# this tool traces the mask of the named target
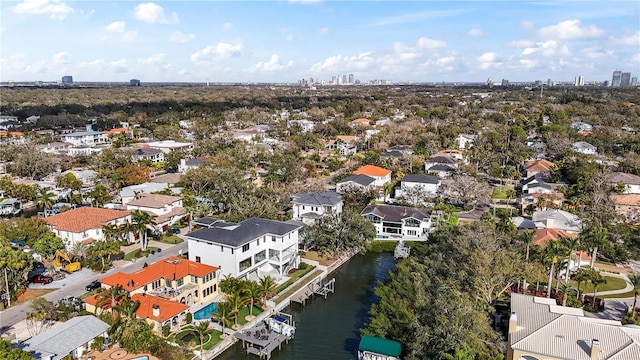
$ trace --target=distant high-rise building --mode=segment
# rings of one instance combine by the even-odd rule
[[[631,77],[631,73],[627,72],[623,72],[621,75],[621,81],[620,86],[627,87],[625,86],[630,86]]]
[[[69,86],[73,85],[73,77],[71,76],[63,76],[61,80],[63,86]]]
[[[552,86],[552,80],[549,78],[547,81],[547,86],[550,87]]]
[[[617,87],[621,86],[621,84],[622,72],[617,70],[613,72],[613,74],[611,84],[612,87]]]
[[[314,78],[311,77],[309,80],[310,85],[311,84],[314,84]]]
[[[608,87],[610,86],[610,82],[609,80],[605,80],[603,84],[604,87]]]
[[[638,84],[638,78],[636,77],[632,77],[631,80],[631,86],[637,86]]]
[[[336,76],[332,76],[331,84],[336,85],[337,83],[337,78]]]
[[[509,85],[509,80],[505,79],[502,79],[501,86],[505,87]]]
[[[340,83],[344,84],[348,84],[348,79],[347,75],[343,75],[341,76],[342,78],[342,82]]]
[[[584,86],[585,84],[584,76],[583,76],[580,75],[575,77],[574,85],[577,86]]]
[[[141,83],[139,79],[131,79],[130,82],[130,86],[141,86]]]
[[[355,83],[355,79],[354,74],[349,74],[348,77],[348,82],[349,84],[353,84]]]

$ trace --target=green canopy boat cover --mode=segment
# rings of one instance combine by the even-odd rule
[[[394,341],[371,336],[362,336],[359,346],[359,350],[366,351],[388,356],[399,357],[402,349],[401,343]]]

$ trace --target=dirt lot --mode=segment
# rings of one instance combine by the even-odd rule
[[[12,305],[17,304],[15,305],[27,302],[33,299],[44,295],[50,292],[57,290],[58,289],[34,289],[28,288],[25,293],[22,294],[15,303],[12,303]]]
[[[321,265],[326,266],[328,266],[337,260],[335,259],[324,256],[321,257],[317,252],[313,251],[307,251],[304,257],[310,260],[318,261]]]

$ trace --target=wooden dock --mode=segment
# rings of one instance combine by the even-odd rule
[[[335,279],[333,278],[325,283],[323,284],[322,280],[322,275],[319,275],[305,286],[299,290],[291,297],[290,301],[295,302],[302,305],[305,305],[307,300],[315,294],[323,296],[326,300],[327,294],[335,292]]]

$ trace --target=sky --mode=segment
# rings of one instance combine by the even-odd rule
[[[333,76],[352,73],[364,83],[376,79],[423,82],[483,82],[490,78],[497,82],[505,78],[512,82],[542,80],[569,81],[582,74],[587,82],[610,80],[615,69],[640,75],[640,6],[637,0],[623,1],[374,1],[306,0],[250,1],[137,1],[3,0],[0,4],[0,81],[59,81],[63,75],[72,75],[75,82],[104,81],[122,82],[134,78],[148,82],[296,82],[302,78],[330,81]]]

